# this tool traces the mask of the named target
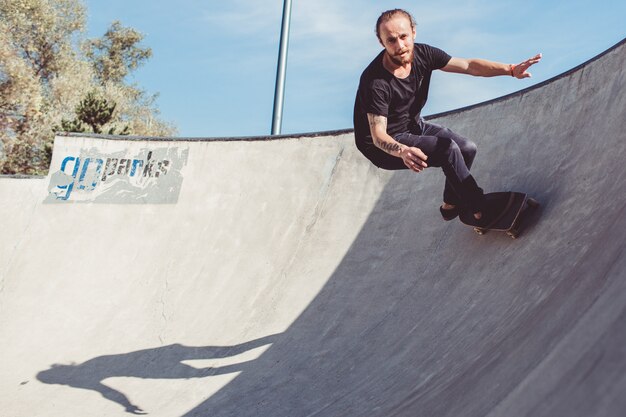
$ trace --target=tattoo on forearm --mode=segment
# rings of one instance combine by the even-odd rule
[[[378,147],[384,151],[393,155],[395,153],[400,152],[401,148],[399,144],[397,143],[392,143],[386,142],[376,139],[375,138],[375,142]]]
[[[395,153],[400,152],[401,146],[397,143],[391,143],[380,139],[376,137],[375,132],[381,129],[386,133],[387,125],[387,118],[380,115],[368,114],[368,119],[372,135],[375,145],[384,151],[388,153],[393,155]]]
[[[368,119],[370,126],[371,129],[374,129],[379,127],[379,126],[386,130],[387,126],[387,118],[383,116],[378,115],[368,114]]]

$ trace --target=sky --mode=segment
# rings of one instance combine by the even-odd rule
[[[402,7],[413,14],[417,22],[417,41],[439,47],[452,56],[481,58],[508,63],[518,63],[538,53],[543,53],[543,61],[531,68],[532,79],[519,80],[509,77],[481,78],[435,71],[424,115],[433,114],[492,99],[552,78],[584,62],[626,38],[626,0],[527,0],[523,1],[499,0],[382,1],[378,0],[293,0],[285,93],[282,135],[351,128],[354,98],[361,72],[382,49],[374,33],[376,19],[385,10]],[[283,0],[83,0],[88,10],[87,37],[101,37],[115,19],[145,35],[142,46],[152,48],[153,56],[127,80],[150,93],[158,93],[157,105],[163,119],[174,124],[180,137],[229,137],[270,135],[271,127]]]

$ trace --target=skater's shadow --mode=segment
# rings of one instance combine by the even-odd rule
[[[183,363],[183,361],[226,358],[234,356],[259,347],[271,344],[278,335],[272,335],[234,346],[220,347],[215,346],[197,347],[174,344],[160,347],[121,354],[100,356],[79,364],[65,365],[55,364],[49,369],[37,373],[37,379],[44,383],[65,385],[76,388],[98,391],[104,398],[122,405],[127,412],[134,414],[147,414],[139,407],[131,403],[126,395],[102,383],[105,379],[115,377],[132,377],[150,379],[182,379],[199,378],[216,375],[221,375],[241,371],[254,360],[246,361],[231,365],[198,369]]]

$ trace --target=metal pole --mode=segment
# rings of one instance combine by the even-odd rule
[[[284,88],[286,73],[287,59],[287,55],[289,39],[289,31],[292,0],[284,0],[279,53],[276,80],[273,116],[271,135],[277,135],[281,133],[284,96]]]

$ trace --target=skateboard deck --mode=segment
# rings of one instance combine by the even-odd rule
[[[485,194],[485,198],[487,203],[483,216],[480,220],[476,220],[471,212],[467,211],[462,212],[459,217],[462,223],[469,225],[474,227],[474,231],[481,235],[490,231],[500,231],[505,232],[512,238],[517,238],[521,232],[524,221],[528,213],[539,206],[539,203],[524,193],[516,192],[497,192]]]

